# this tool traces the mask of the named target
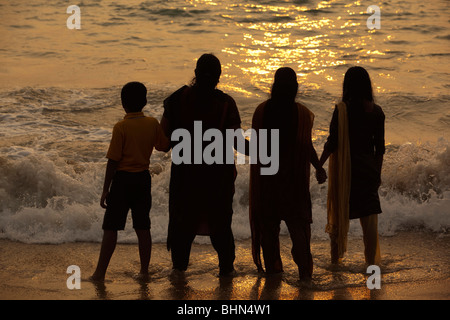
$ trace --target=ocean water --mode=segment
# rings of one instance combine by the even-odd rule
[[[445,235],[450,229],[450,162],[449,136],[450,114],[448,110],[450,81],[448,16],[450,8],[446,0],[428,2],[395,0],[387,2],[357,1],[244,0],[239,1],[183,0],[155,1],[81,1],[77,3],[81,10],[81,30],[70,30],[66,27],[68,1],[0,1],[0,238],[30,243],[57,243],[81,241],[101,242],[103,210],[99,205],[106,163],[105,157],[113,126],[124,114],[120,104],[121,85],[133,80],[144,82],[149,91],[145,113],[159,119],[162,114],[162,101],[176,89],[191,80],[196,60],[202,53],[212,52],[221,59],[223,70],[219,88],[235,98],[241,115],[243,129],[249,128],[255,107],[267,98],[276,68],[288,65],[297,71],[300,87],[298,99],[315,113],[314,144],[318,152],[322,151],[335,102],[339,100],[344,72],[352,65],[363,65],[371,75],[376,100],[386,114],[386,151],[380,193],[383,212],[379,220],[380,235],[390,236],[405,230],[423,230]],[[167,234],[170,154],[155,152],[151,162],[153,204],[151,216],[153,242],[164,242]],[[251,233],[248,224],[248,193],[249,165],[239,165],[234,202],[233,229],[236,239],[248,239]],[[311,190],[313,205],[313,239],[325,239],[327,187],[311,179]],[[366,24],[368,18],[367,7],[375,4],[381,8],[381,29],[369,30]],[[135,234],[129,222],[125,231],[119,234],[120,242],[136,242]],[[350,236],[361,236],[358,222],[351,222]],[[198,242],[208,242],[205,237],[197,237]]]

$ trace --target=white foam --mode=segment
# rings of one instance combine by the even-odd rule
[[[35,243],[55,243],[79,241],[101,241],[103,210],[98,204],[104,176],[105,162],[69,162],[50,153],[40,153],[32,149],[15,147],[7,150],[7,157],[0,157],[0,198],[1,202],[0,221],[0,237],[19,241]],[[420,228],[434,232],[447,233],[450,226],[450,216],[447,211],[450,204],[450,194],[448,176],[449,147],[445,140],[434,144],[416,144],[401,146],[389,151],[386,157],[382,186],[380,190],[383,213],[379,217],[379,230],[381,235],[393,235],[399,230]],[[167,234],[168,214],[168,196],[170,173],[170,165],[169,158],[160,152],[151,166],[160,174],[154,174],[152,180],[152,193],[153,203],[151,213],[153,242],[165,242]],[[239,165],[233,206],[234,214],[232,227],[236,240],[250,238],[248,211],[248,189],[249,165]],[[311,178],[311,193],[313,205],[312,237],[316,239],[326,239],[327,235],[324,230],[326,223],[326,185],[319,185]],[[118,234],[120,242],[137,242],[129,217],[126,230]],[[352,221],[350,227],[350,236],[361,236],[361,229],[358,221]],[[208,237],[197,237],[196,241],[202,243],[209,242]],[[283,222],[281,232],[287,235],[287,230]]]

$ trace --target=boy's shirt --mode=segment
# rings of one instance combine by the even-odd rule
[[[139,172],[149,170],[150,158],[154,147],[160,151],[166,151],[169,147],[169,141],[165,135],[158,121],[154,118],[145,116],[142,112],[127,113],[123,120],[118,122],[114,127],[110,144],[106,157],[119,163],[117,171]]]

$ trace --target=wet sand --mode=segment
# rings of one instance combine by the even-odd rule
[[[136,244],[118,244],[114,254],[104,283],[93,283],[87,280],[94,270],[100,247],[100,243],[27,244],[0,239],[0,299],[5,300],[411,300],[450,300],[450,245],[449,236],[420,232],[404,232],[391,237],[380,237],[383,262],[381,266],[381,289],[368,289],[366,284],[368,276],[363,260],[362,239],[351,239],[347,256],[340,267],[334,269],[329,263],[328,240],[312,240],[314,267],[313,283],[305,284],[298,281],[296,265],[292,261],[290,253],[290,239],[286,236],[280,237],[284,272],[281,276],[266,276],[258,273],[252,262],[250,240],[236,241],[236,275],[228,277],[219,277],[215,252],[210,244],[193,244],[190,266],[184,274],[172,273],[170,255],[163,243],[153,244],[150,272],[150,279],[142,280],[136,275],[139,269],[139,258]],[[67,280],[70,276],[66,269],[71,265],[79,266],[81,273],[81,289],[68,289]]]

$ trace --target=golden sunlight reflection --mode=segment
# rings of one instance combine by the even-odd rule
[[[275,71],[280,67],[287,66],[296,70],[300,84],[306,86],[309,91],[323,87],[324,83],[328,86],[339,88],[347,65],[375,63],[382,59],[388,52],[378,45],[374,38],[380,39],[380,34],[375,34],[375,30],[367,30],[365,25],[366,17],[365,6],[359,1],[353,1],[345,5],[340,15],[330,16],[329,11],[333,10],[334,1],[323,1],[313,5],[293,4],[289,2],[282,2],[277,4],[237,3],[227,5],[227,15],[234,24],[239,33],[232,35],[226,34],[227,40],[232,42],[225,42],[220,52],[227,54],[229,59],[224,62],[224,69],[243,76],[235,78],[235,82],[244,81],[249,84],[247,88],[237,90],[246,96],[255,95],[259,97],[265,96],[269,92]],[[240,85],[228,81],[221,84],[224,89],[231,89]],[[244,12],[243,19],[232,19],[234,12],[239,11]],[[382,35],[383,41],[390,41],[392,37],[388,35]],[[380,91],[385,91],[386,87],[380,87]],[[381,76],[384,80],[389,77]]]
[[[274,73],[279,67],[288,66],[296,69],[300,82],[308,82],[308,86],[313,87],[319,86],[312,79],[318,76],[325,77],[327,81],[336,81],[336,75],[327,75],[327,69],[346,64],[338,47],[330,45],[329,34],[335,30],[346,30],[358,24],[351,21],[333,21],[319,15],[314,19],[303,13],[308,8],[285,3],[276,6],[253,4],[243,4],[248,15],[246,20],[236,23],[238,28],[244,30],[242,37],[238,43],[233,43],[232,47],[225,47],[222,52],[243,57],[239,59],[232,59],[225,68],[230,69],[239,68],[243,75],[248,78],[252,85],[264,93],[269,92]],[[260,22],[255,19],[251,19],[254,14],[262,14],[269,12],[271,17]],[[331,5],[324,1],[318,4],[315,10],[319,11]],[[378,50],[367,54],[382,54]],[[348,46],[357,46],[355,43]]]

